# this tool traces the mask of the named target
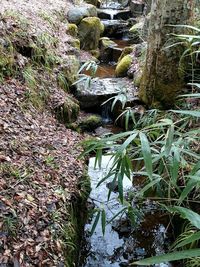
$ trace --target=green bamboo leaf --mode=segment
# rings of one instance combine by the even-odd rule
[[[138,135],[138,131],[134,131],[136,132],[132,132],[134,133],[130,135],[121,146],[120,149],[120,154],[123,150],[124,152],[124,149],[128,149],[127,148],[133,141],[137,136]]]
[[[200,29],[196,27],[189,25],[180,25],[182,24],[177,25],[167,24],[169,25],[165,25],[171,27],[184,28],[191,29],[195,31],[200,32]]]
[[[142,152],[144,160],[146,171],[147,172],[150,179],[152,180],[153,171],[152,162],[152,158],[151,151],[150,147],[149,142],[145,134],[141,132],[139,133],[141,144]]]
[[[92,236],[94,232],[98,223],[100,216],[101,212],[102,211],[98,210],[96,217],[92,226],[92,228],[90,233]]]
[[[189,180],[189,181],[182,192],[179,198],[178,203],[181,204],[185,199],[186,198],[187,198],[189,194],[193,189],[195,187],[196,183],[194,180]]]
[[[103,235],[105,235],[106,220],[106,214],[104,209],[102,209],[101,213],[101,217],[102,231]]]
[[[199,229],[200,229],[200,215],[195,212],[192,211],[192,210],[182,207],[176,206],[169,209],[170,210],[174,212],[178,212],[183,219],[186,219],[190,221],[190,223]]]
[[[170,153],[174,138],[174,125],[172,124],[169,128],[167,132],[166,138],[165,149],[165,153],[167,157]]]
[[[200,231],[198,232],[196,232],[192,234],[192,235],[188,237],[184,240],[177,244],[174,248],[175,249],[185,246],[194,242],[198,240],[200,240]]]
[[[173,152],[172,165],[170,167],[171,174],[173,185],[175,186],[177,185],[177,181],[179,172],[180,160],[180,151],[178,147],[173,147]]]
[[[120,172],[118,175],[118,187],[119,197],[122,204],[123,204],[124,199],[123,192],[123,174]]]
[[[124,208],[114,215],[107,223],[108,224],[112,223],[116,217],[117,218],[120,214],[123,214],[127,209],[127,207],[124,207]]]
[[[200,93],[195,93],[191,94],[187,94],[179,95],[178,98],[186,97],[187,98],[200,98]]]
[[[139,196],[143,197],[144,193],[155,185],[161,181],[161,178],[158,178],[150,182],[139,191],[138,194]]]
[[[145,259],[138,261],[137,261],[130,265],[148,266],[152,265],[153,264],[157,264],[161,263],[174,261],[191,258],[195,257],[199,257],[200,255],[200,249],[193,249],[189,250],[186,250],[182,251],[174,252],[159,256],[157,256]]]
[[[100,147],[98,150],[97,148],[95,159],[95,167],[94,165],[95,169],[98,163],[99,170],[101,168],[102,160],[102,150]]]
[[[196,117],[200,117],[200,111],[185,110],[172,110],[170,111],[176,113],[180,114],[192,116]]]

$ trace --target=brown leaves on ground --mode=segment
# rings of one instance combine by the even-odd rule
[[[67,207],[73,195],[77,193],[77,185],[82,175],[82,162],[78,161],[77,157],[79,153],[77,145],[80,140],[80,136],[59,124],[49,111],[39,112],[30,105],[28,109],[23,106],[26,95],[27,88],[19,82],[15,80],[9,80],[0,87],[0,171],[0,264],[9,264],[16,266],[58,266],[64,262],[63,247],[63,242],[68,240],[63,240],[63,234],[64,226],[68,218],[68,211]]]

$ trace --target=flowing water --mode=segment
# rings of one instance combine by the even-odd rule
[[[134,226],[131,225],[130,221],[125,214],[114,219],[112,223],[108,224],[106,227],[105,235],[102,234],[102,230],[101,219],[98,223],[94,233],[91,237],[86,235],[86,239],[85,246],[82,252],[85,255],[83,263],[79,266],[86,267],[112,267],[129,266],[129,263],[141,258],[153,255],[163,254],[169,243],[169,239],[166,234],[166,228],[168,224],[168,217],[160,211],[158,211],[156,205],[153,203],[146,202],[143,206],[144,217],[140,218]],[[103,158],[101,168],[94,168],[95,158],[90,158],[88,169],[88,173],[91,179],[91,186],[92,190],[90,195],[90,199],[96,208],[104,208],[106,215],[106,220],[110,221],[113,217],[116,214],[124,208],[119,202],[118,197],[118,193],[112,191],[109,202],[107,200],[108,188],[111,181],[112,181],[112,177],[105,181],[98,187],[97,186],[98,182],[107,174],[112,162],[111,156],[105,155]],[[137,189],[129,179],[126,176],[123,181],[124,189],[125,192],[134,193]],[[85,232],[87,233],[91,228],[95,218],[85,226]],[[161,264],[153,265],[156,267],[172,267],[171,263],[163,263]]]
[[[79,267],[121,267],[129,266],[133,261],[154,255],[159,255],[165,253],[170,243],[170,238],[167,234],[168,224],[169,220],[168,216],[158,209],[155,203],[145,201],[140,208],[137,203],[132,202],[132,208],[139,208],[144,217],[136,219],[136,225],[132,225],[126,213],[115,218],[111,223],[106,226],[104,237],[102,233],[101,217],[92,236],[88,234],[91,229],[95,219],[95,215],[85,227],[85,241],[82,247],[82,253]],[[114,215],[124,208],[119,201],[117,192],[112,192],[109,201],[107,201],[108,190],[112,177],[104,182],[97,188],[98,182],[107,174],[112,163],[111,157],[107,155],[103,155],[102,164],[101,168],[94,168],[95,158],[90,158],[89,162],[88,171],[91,181],[91,193],[89,198],[89,202],[92,208],[104,209],[106,214],[106,222],[110,221]],[[100,127],[98,136],[102,136],[106,133],[117,133],[123,130],[111,124],[112,121],[110,109],[110,102],[102,107],[102,114],[103,122],[108,124],[105,128]],[[101,62],[95,77],[104,78],[109,78],[114,77],[116,63],[111,62],[109,63]],[[135,195],[142,182],[140,177],[134,177],[132,182],[126,176],[123,182],[125,193]],[[102,2],[102,8],[110,8],[108,12],[112,19],[117,9],[121,8],[121,2],[106,0]],[[130,44],[130,40],[126,39],[112,38],[116,43],[118,48],[122,49]],[[154,267],[175,267],[175,265],[168,263],[154,265]],[[108,23],[115,23],[111,19]]]

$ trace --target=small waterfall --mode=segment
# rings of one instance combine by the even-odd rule
[[[100,9],[101,8],[117,9],[121,8],[121,4],[117,1],[109,0],[102,0],[101,3]]]
[[[108,124],[113,122],[112,118],[111,117],[111,109],[112,101],[110,101],[108,102],[103,105],[102,104],[101,114],[103,123]]]

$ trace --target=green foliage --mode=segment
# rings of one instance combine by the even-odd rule
[[[75,85],[79,83],[84,83],[84,89],[86,90],[90,88],[92,78],[94,78],[97,70],[98,68],[98,66],[96,62],[92,60],[88,61],[86,61],[81,67],[78,72],[78,77],[77,81],[72,84]],[[90,75],[83,74],[84,71],[89,71],[90,73]]]
[[[174,261],[191,258],[194,257],[199,257],[200,255],[200,249],[190,249],[192,250],[188,250],[177,252],[173,252],[166,255],[157,256],[149,258],[135,262],[131,265],[147,266],[154,265],[152,264],[157,264],[165,262]]]
[[[111,176],[113,183],[118,183],[118,188],[119,198],[122,204],[125,204],[123,188],[123,180],[125,176],[134,180],[134,175],[142,175],[145,179],[144,185],[134,196],[137,200],[142,200],[147,197],[151,199],[149,192],[154,192],[153,199],[157,199],[170,212],[178,214],[189,221],[195,227],[199,227],[199,215],[189,209],[190,203],[199,191],[200,181],[199,177],[200,169],[200,157],[198,151],[195,151],[194,146],[200,141],[199,130],[195,128],[196,122],[199,122],[200,114],[199,110],[183,110],[179,109],[166,112],[163,117],[163,112],[155,110],[145,112],[139,119],[134,121],[134,129],[129,131],[96,140],[89,140],[85,142],[85,150],[81,155],[85,155],[96,152],[96,164],[101,165],[103,151],[112,156],[113,162],[111,167],[107,175],[99,181],[98,186]],[[172,254],[168,254],[161,256],[137,262],[138,265],[149,265],[177,259],[185,259],[189,257],[195,257],[199,256],[200,250],[188,250],[183,251],[176,251]],[[189,244],[194,244],[199,241],[200,235],[195,229],[193,233],[187,236],[175,245],[173,249],[180,249]],[[100,218],[101,210],[97,215],[96,220]],[[137,212],[133,211],[132,215],[133,219]],[[108,197],[108,201],[110,196],[111,190],[109,188]],[[126,206],[125,211],[131,208]],[[194,97],[200,97],[197,93]],[[183,99],[188,96],[184,95]]]
[[[184,47],[184,50],[180,58],[180,72],[184,72],[184,74],[188,75],[191,69],[191,75],[192,83],[194,83],[195,77],[197,78],[196,72],[197,74],[198,70],[194,69],[197,67],[197,58],[199,53],[200,35],[199,36],[200,29],[196,27],[188,25],[167,25],[169,26],[183,29],[188,31],[188,34],[172,34],[176,41],[166,47],[166,49],[168,49],[176,46],[180,46]],[[188,62],[189,60],[189,64],[188,66]]]

